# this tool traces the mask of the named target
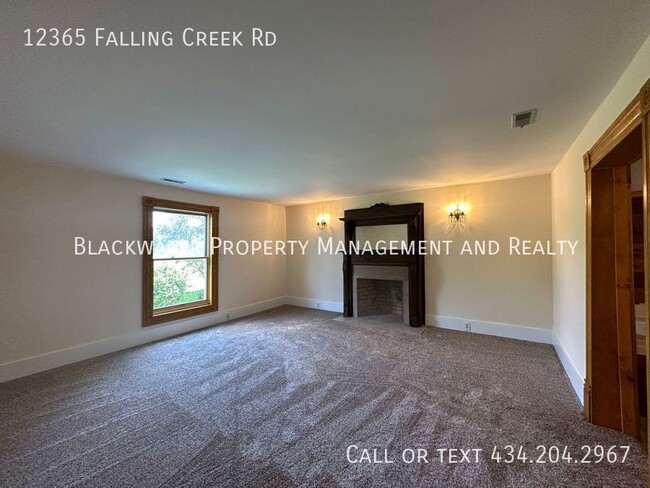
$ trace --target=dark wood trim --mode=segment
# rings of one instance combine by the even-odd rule
[[[393,219],[400,221],[397,223],[403,223],[405,218],[409,219],[414,216],[423,215],[423,204],[419,203],[394,205],[379,203],[367,208],[345,210],[344,217],[339,220],[345,221],[355,221],[356,225],[384,225]],[[373,221],[378,223],[368,223]]]
[[[628,105],[624,110],[583,157],[583,162],[585,171],[596,166],[605,156],[633,130],[640,125],[643,117],[650,109],[650,78],[636,96]]]
[[[153,237],[152,217],[154,208],[161,208],[185,212],[206,214],[209,216],[211,233],[208,243],[210,247],[210,254],[208,266],[210,277],[208,281],[207,300],[191,304],[172,307],[155,311],[153,307],[153,257],[149,254],[143,254],[142,267],[143,276],[142,283],[142,326],[149,326],[214,312],[218,310],[218,257],[212,253],[212,238],[219,236],[219,207],[160,199],[144,196],[142,200],[143,206],[143,241],[152,243]]]
[[[143,267],[142,274],[142,322],[143,326],[153,325],[152,321],[153,299],[153,261],[151,255],[145,253],[142,257],[142,263]],[[150,197],[143,197],[142,204],[143,202],[143,227],[142,229],[143,241],[148,243],[153,241],[153,218],[154,199]]]
[[[157,208],[193,212],[214,214],[219,215],[219,207],[176,201],[144,196],[143,199],[143,205]]]
[[[642,142],[642,127],[639,125],[635,127],[607,154],[599,161],[597,168],[608,167],[628,166],[640,160],[642,156],[641,146]]]
[[[591,251],[592,243],[592,228],[591,224],[592,208],[591,200],[592,190],[591,178],[592,172],[587,170],[585,174],[586,200],[586,285],[586,375],[583,392],[584,398],[584,415],[589,422],[592,422],[591,397],[591,393],[592,389],[590,380],[592,376],[592,372],[591,368],[592,362],[591,358],[592,352],[591,346],[592,340],[591,334],[592,326],[592,255]],[[588,163],[588,155],[586,155],[586,160]]]
[[[344,215],[340,220],[344,222],[346,247],[350,242],[356,242],[356,227],[361,226],[401,224],[407,224],[407,238],[409,242],[415,242],[415,254],[405,254],[349,253],[344,255],[343,263],[344,301],[344,316],[349,317],[353,316],[353,281],[355,265],[390,266],[404,266],[409,268],[409,326],[418,327],[425,324],[425,298],[424,255],[420,253],[417,241],[424,241],[424,203],[398,205],[377,204],[367,208],[345,210]]]
[[[650,78],[641,89],[639,94],[641,106],[641,113],[642,117],[647,116],[650,111]]]
[[[619,367],[618,356],[617,294],[616,281],[616,241],[615,232],[614,181],[613,168],[590,169],[590,188],[592,195],[590,218],[586,225],[592,230],[588,251],[591,264],[586,275],[590,291],[588,333],[589,338],[588,349],[587,381],[591,390],[590,422],[617,430],[622,429]]]
[[[412,256],[405,254],[395,254],[363,253],[356,254],[351,254],[350,258],[352,265],[367,265],[402,266],[408,266],[412,260]]]
[[[644,244],[644,272],[645,298],[646,308],[650,303],[650,251],[649,247],[650,239],[650,232],[648,192],[650,188],[650,80],[642,87],[643,99],[642,139],[643,182]],[[650,407],[650,363],[646,355],[646,405]],[[646,313],[645,321],[646,341],[646,352],[650,351],[650,314]],[[650,438],[650,423],[648,423],[648,430],[646,439]]]
[[[630,184],[630,166],[621,166],[613,168],[614,184],[614,225],[615,247],[616,301],[616,314],[618,349],[618,360],[622,430],[623,432],[638,438],[638,411],[639,407],[636,371],[636,338],[634,314],[632,219]]]
[[[644,163],[643,186],[644,204],[645,302],[649,303],[650,277],[648,271],[650,263],[648,251],[648,193],[650,156],[648,126],[650,122],[650,80],[648,80],[636,96],[583,157],[583,166],[586,173],[587,267],[586,379],[584,384],[585,416],[591,422],[638,436],[638,388],[636,368],[636,339],[634,326],[633,293],[631,202],[629,175],[629,165],[638,159],[640,149]],[[650,334],[646,334],[646,344],[650,346]],[[650,317],[646,317],[646,330],[650,331],[648,324]]]

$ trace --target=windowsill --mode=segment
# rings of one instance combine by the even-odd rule
[[[215,312],[219,309],[216,304],[210,304],[206,302],[200,302],[197,304],[192,304],[192,306],[183,305],[179,306],[169,307],[155,311],[152,316],[143,316],[143,327],[151,326],[192,317],[209,313]]]

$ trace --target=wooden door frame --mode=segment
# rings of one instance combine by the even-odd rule
[[[650,227],[648,209],[648,193],[650,186],[650,78],[640,90],[638,94],[583,157],[583,165],[586,176],[586,202],[587,240],[586,244],[587,270],[586,351],[587,375],[584,386],[584,405],[586,420],[598,422],[598,409],[603,409],[592,395],[593,375],[594,364],[592,360],[593,346],[592,338],[593,312],[595,307],[594,294],[591,284],[594,271],[592,267],[592,210],[599,211],[594,203],[592,192],[592,177],[602,178],[602,170],[608,165],[607,156],[630,136],[634,130],[641,130],[643,171],[644,254],[645,280],[645,303],[650,306]],[[638,425],[630,419],[631,411],[625,411],[624,405],[629,404],[631,394],[636,401],[636,393],[630,386],[629,370],[631,357],[621,354],[619,345],[618,389],[621,400],[620,417],[617,421],[622,431],[632,435],[638,435]],[[630,281],[624,282],[627,271],[616,270],[616,290],[612,292],[618,297],[630,292]],[[624,174],[612,168],[611,187],[614,193],[611,202],[616,206],[622,199],[616,193]],[[614,328],[621,334],[620,323],[629,321],[628,313],[618,307],[614,313],[616,323]],[[650,352],[650,313],[646,313],[646,350]],[[623,230],[624,223],[612,216],[614,226]],[[650,401],[650,374],[646,374],[648,386],[647,393]],[[647,362],[647,372],[650,372],[650,362]],[[622,332],[627,333],[625,323]],[[612,215],[622,209],[616,208]],[[629,210],[624,207],[623,214]],[[650,424],[647,430],[650,436]],[[598,173],[593,172],[597,168]]]

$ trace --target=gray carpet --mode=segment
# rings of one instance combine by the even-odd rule
[[[629,437],[584,422],[578,402],[551,346],[431,328],[419,335],[332,320],[337,314],[291,307],[282,307],[220,326],[49,371],[0,385],[0,485],[10,487],[103,486],[126,487],[333,486],[388,487],[447,486],[451,487],[646,486],[646,457],[641,446]],[[625,464],[529,463],[499,464],[489,459],[494,445],[523,445],[534,456],[539,444],[568,446],[578,454],[582,445],[632,445]],[[348,445],[387,450],[394,464],[349,464],[345,457]],[[450,464],[437,462],[437,448],[483,448],[479,463]],[[401,463],[401,452],[406,449],[428,449],[430,463]]]

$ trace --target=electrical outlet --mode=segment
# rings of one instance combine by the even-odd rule
[[[319,302],[317,302],[317,308],[320,309],[321,309],[321,303]]]
[[[464,322],[465,331],[471,332],[471,322]]]
[[[230,320],[230,313],[227,313],[226,315],[226,319],[229,320]]]

